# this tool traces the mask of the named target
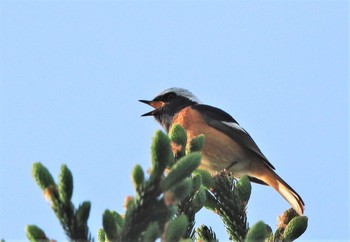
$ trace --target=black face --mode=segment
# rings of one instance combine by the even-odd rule
[[[160,96],[155,97],[152,101],[148,101],[140,100],[140,101],[150,105],[156,109],[142,116],[154,116],[156,120],[160,123],[167,132],[169,131],[172,121],[176,113],[177,113],[184,108],[192,105],[197,103],[185,97],[180,95],[174,92],[168,92]]]
[[[160,96],[155,97],[153,100],[154,101],[160,101],[168,103],[169,102],[173,99],[179,96],[174,92],[169,92],[167,93],[166,93]]]

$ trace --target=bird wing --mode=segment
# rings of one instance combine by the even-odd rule
[[[234,118],[224,111],[218,108],[207,105],[201,104],[196,104],[191,107],[201,113],[204,120],[207,124],[216,129],[226,134],[232,139],[241,145],[245,148],[251,151],[263,159],[266,163],[271,169],[275,169],[273,166],[264,155],[251,137],[246,130],[243,129]]]

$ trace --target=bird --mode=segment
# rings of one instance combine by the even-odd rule
[[[248,176],[251,181],[257,183],[270,186],[278,192],[292,207],[299,215],[303,215],[305,205],[300,195],[277,174],[274,167],[264,155],[247,131],[230,115],[226,112],[216,107],[200,103],[198,98],[185,88],[172,87],[163,91],[151,100],[138,100],[141,102],[151,106],[153,110],[140,116],[153,116],[168,133],[175,124],[180,124],[186,131],[189,143],[192,138],[204,133],[205,141],[202,150],[202,160],[199,168],[206,170],[212,174],[226,170],[231,173],[235,178],[239,178],[243,176]]]

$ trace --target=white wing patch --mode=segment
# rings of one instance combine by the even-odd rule
[[[242,131],[246,133],[248,133],[238,124],[233,122],[229,122],[221,121],[222,123],[226,125],[235,129],[241,130]]]

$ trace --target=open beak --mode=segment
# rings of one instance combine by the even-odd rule
[[[151,106],[155,109],[153,110],[142,115],[141,114],[142,118],[144,116],[154,116],[156,111],[162,107],[165,103],[161,101],[152,101],[142,100],[138,100],[141,102]]]

